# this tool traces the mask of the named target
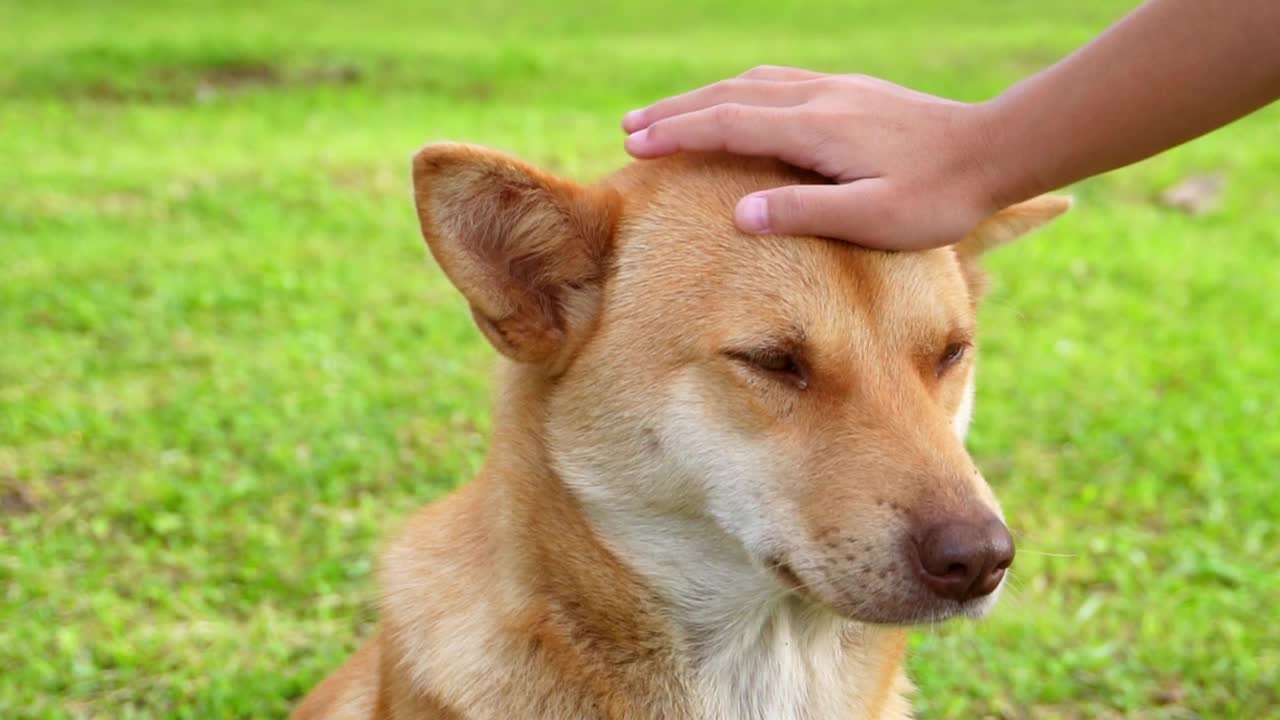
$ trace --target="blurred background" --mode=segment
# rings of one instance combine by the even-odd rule
[[[408,157],[426,141],[455,138],[500,147],[567,176],[586,180],[625,164],[619,118],[629,108],[764,63],[864,72],[956,99],[982,100],[1083,43],[1133,5],[1132,0],[1039,2],[668,0],[619,4],[571,0],[315,3],[300,0],[193,2],[0,2],[0,717],[215,718],[278,716],[347,654],[370,626],[374,551],[410,510],[469,477],[487,447],[490,350],[422,246],[409,196]],[[990,258],[994,289],[983,311],[984,350],[971,446],[1003,502],[1020,547],[1012,588],[990,620],[915,631],[911,659],[921,718],[1280,718],[1280,294],[1280,106],[1139,166],[1074,187],[1078,208],[1047,230]]]

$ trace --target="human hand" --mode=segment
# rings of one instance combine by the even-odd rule
[[[623,122],[627,151],[637,158],[651,158],[683,151],[727,151],[737,154],[770,156],[834,179],[838,185],[800,185],[753,193],[739,201],[734,215],[739,228],[749,233],[818,235],[883,249],[921,249],[954,243],[1003,204],[994,194],[985,153],[991,141],[983,107],[930,96],[882,80],[858,75],[832,75],[785,67],[758,67],[738,76],[628,113]]]

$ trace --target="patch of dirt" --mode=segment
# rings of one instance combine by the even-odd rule
[[[1164,685],[1152,695],[1152,700],[1155,704],[1160,706],[1181,705],[1186,699],[1187,695],[1187,691],[1180,683],[1174,682],[1169,682]]]
[[[38,508],[38,504],[25,487],[16,483],[0,487],[0,517],[23,515],[33,512]]]
[[[309,67],[300,74],[301,81],[310,84],[349,85],[359,83],[365,76],[358,66],[345,63],[338,63],[326,65]]]
[[[206,70],[198,75],[194,91],[194,97],[197,102],[209,102],[221,95],[245,90],[275,86],[282,83],[282,73],[271,65],[255,63],[245,63],[220,66]]]
[[[105,82],[92,84],[85,90],[84,95],[87,98],[94,101],[104,103],[121,103],[130,100],[130,94]]]
[[[217,66],[206,70],[199,76],[202,83],[229,89],[253,85],[271,85],[278,84],[282,78],[282,72],[274,66],[265,63],[251,62],[246,62]]]
[[[84,477],[65,475],[50,476],[33,483],[28,483],[7,475],[0,476],[0,518],[21,516],[45,510],[52,503],[56,503],[68,488],[69,483],[81,481]]]
[[[226,65],[208,70],[196,77],[195,102],[212,102],[220,96],[257,88],[279,86],[283,81],[282,73],[270,65],[250,63],[235,65]]]
[[[145,71],[136,83],[126,83],[103,80],[84,88],[83,95],[94,101],[108,103],[140,102],[171,103],[210,103],[224,97],[283,86],[304,87],[353,85],[364,80],[364,74],[357,65],[339,62],[313,65],[292,69],[263,61],[244,61],[207,66],[164,66]]]
[[[484,101],[492,99],[495,94],[496,90],[492,83],[481,81],[477,81],[464,85],[458,94],[463,98],[471,100]]]

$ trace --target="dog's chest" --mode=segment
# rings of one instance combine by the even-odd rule
[[[822,720],[862,716],[848,713],[858,704],[848,696],[848,665],[841,638],[840,622],[830,617],[817,617],[783,605],[764,616],[732,624],[725,632],[704,639],[704,653],[699,666],[699,687],[707,717],[717,720]],[[739,632],[752,626],[758,627],[757,633]]]

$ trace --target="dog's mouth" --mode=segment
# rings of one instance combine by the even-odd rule
[[[898,627],[941,622],[964,616],[977,618],[986,614],[994,604],[1000,592],[959,602],[937,597],[923,587],[904,587],[897,582],[879,589],[874,582],[849,589],[849,594],[840,593],[830,597],[804,579],[788,561],[776,554],[764,560],[764,565],[788,593],[805,602],[827,608],[852,620],[872,624]],[[885,577],[882,573],[879,577],[882,582]]]

